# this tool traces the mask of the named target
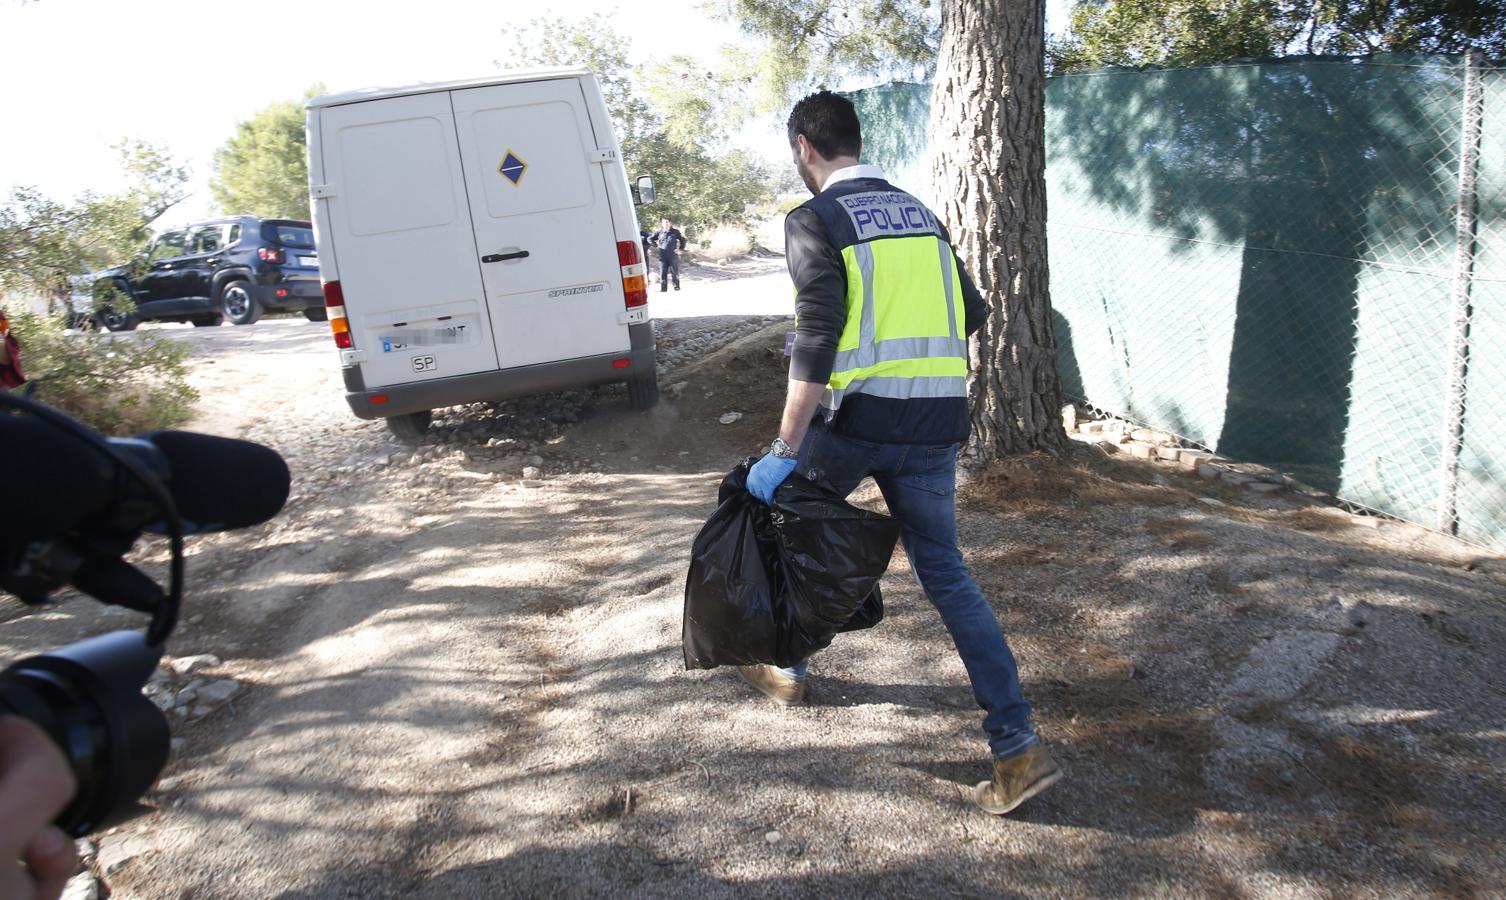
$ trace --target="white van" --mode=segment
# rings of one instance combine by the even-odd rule
[[[399,438],[416,442],[428,427],[431,409],[613,382],[627,382],[632,406],[645,409],[658,400],[653,331],[647,308],[646,273],[633,197],[597,80],[586,68],[506,73],[485,79],[323,95],[307,104],[307,139],[312,212],[325,299],[352,410],[363,419],[382,417]],[[644,177],[638,186],[643,202],[652,202],[652,179]]]

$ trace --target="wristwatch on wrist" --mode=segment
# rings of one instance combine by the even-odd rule
[[[784,459],[799,459],[799,451],[792,447],[780,437],[776,437],[772,443],[771,448],[771,452],[774,457]]]

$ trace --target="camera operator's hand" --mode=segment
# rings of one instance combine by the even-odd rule
[[[76,785],[68,764],[52,740],[31,722],[15,716],[0,717],[0,900],[57,900],[78,865],[74,842],[51,823],[73,797]]]

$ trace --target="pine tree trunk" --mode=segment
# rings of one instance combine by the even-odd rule
[[[931,141],[935,154],[935,192],[941,217],[951,226],[954,243],[990,307],[989,318],[973,338],[971,395],[972,449],[981,461],[1038,449],[1058,454],[1067,446],[1060,414],[1062,403],[1048,284],[1044,166],[1044,0],[946,0],[932,102]]]

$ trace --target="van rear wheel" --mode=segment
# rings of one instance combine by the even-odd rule
[[[642,411],[653,407],[658,401],[660,395],[656,371],[647,375],[633,378],[628,381],[629,402],[632,409]]]
[[[303,314],[308,321],[315,322],[326,322],[328,319],[326,308],[321,306],[316,308],[308,308],[304,309]]]
[[[432,415],[432,411],[424,410],[415,413],[386,417],[385,421],[389,430],[400,441],[405,444],[414,445],[421,443],[427,434]]]

